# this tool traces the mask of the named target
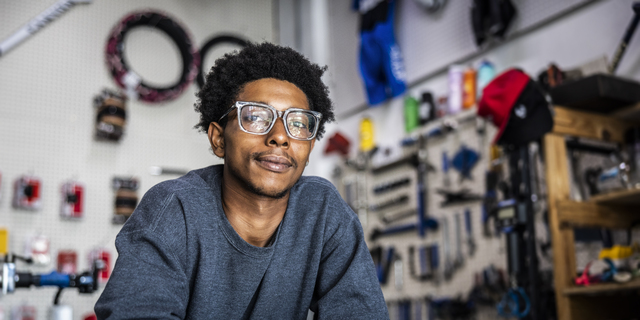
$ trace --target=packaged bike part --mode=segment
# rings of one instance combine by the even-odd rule
[[[57,257],[57,271],[61,273],[70,274],[74,274],[78,271],[77,264],[77,254],[75,250],[68,249],[70,250],[59,250]]]
[[[137,191],[139,184],[138,180],[135,178],[124,178],[114,177],[113,179],[112,186],[115,192],[114,215],[112,221],[115,224],[123,224],[131,215],[135,209],[138,200]]]
[[[24,304],[16,306],[13,307],[11,313],[11,318],[9,319],[16,320],[36,320],[37,318],[37,311],[36,307],[31,305],[27,305],[25,302]]]
[[[24,175],[15,180],[14,185],[14,194],[12,204],[14,208],[30,210],[39,210],[41,206],[41,180],[35,176]]]
[[[76,181],[71,180],[62,184],[60,189],[61,201],[60,215],[62,218],[73,219],[78,219],[82,218],[83,214],[84,190],[84,186]]]
[[[93,265],[93,262],[98,259],[102,260],[104,263],[104,267],[99,273],[98,280],[102,283],[106,283],[110,277],[111,267],[111,255],[109,251],[105,248],[95,248],[89,253],[88,260],[89,265]]]
[[[119,141],[124,133],[126,122],[126,96],[104,88],[101,93],[94,98],[93,104],[96,110],[95,137],[99,140]]]
[[[44,266],[48,265],[51,261],[50,250],[50,242],[48,237],[44,235],[40,234],[36,234],[36,235],[29,237],[26,242],[25,251],[25,255],[32,258],[33,263],[36,265],[40,265]]]

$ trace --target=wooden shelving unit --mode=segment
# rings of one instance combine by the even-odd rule
[[[631,318],[633,309],[638,310],[638,296],[622,294],[631,292],[640,293],[640,279],[625,284],[607,283],[581,287],[574,284],[576,272],[574,233],[573,228],[580,226],[596,226],[610,228],[627,228],[636,221],[640,220],[640,190],[622,190],[594,197],[588,201],[578,202],[570,199],[569,165],[567,156],[566,141],[567,136],[588,138],[623,143],[624,132],[635,123],[613,117],[568,109],[557,106],[555,110],[553,131],[544,136],[545,159],[549,210],[549,222],[552,235],[554,266],[554,281],[559,320],[618,319]]]

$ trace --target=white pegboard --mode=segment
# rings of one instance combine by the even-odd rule
[[[412,83],[426,74],[460,59],[478,50],[476,46],[471,24],[471,1],[447,1],[446,7],[442,11],[435,14],[431,14],[422,9],[415,1],[400,1],[397,32],[398,40],[406,60],[408,82]],[[526,0],[511,0],[517,12],[517,14],[508,30],[507,35],[526,29],[558,13],[591,0],[569,0],[565,1],[545,0],[530,1]]]
[[[445,259],[443,247],[443,229],[441,224],[439,230],[433,231],[427,229],[425,237],[421,237],[414,231],[381,237],[374,241],[369,238],[374,229],[413,223],[417,220],[415,214],[387,225],[380,220],[382,215],[393,214],[417,209],[417,170],[410,164],[404,164],[374,173],[367,171],[366,176],[367,201],[369,205],[384,202],[402,195],[407,195],[409,199],[408,204],[390,207],[386,210],[368,212],[366,219],[361,219],[369,249],[379,245],[386,249],[393,246],[403,261],[402,289],[395,286],[396,279],[393,267],[389,272],[389,277],[382,290],[390,309],[391,318],[396,319],[398,312],[396,302],[402,300],[423,301],[423,319],[426,312],[425,297],[444,298],[467,297],[474,283],[474,274],[491,265],[506,271],[505,241],[503,236],[491,237],[484,237],[480,200],[441,208],[443,197],[435,191],[443,187],[442,160],[442,152],[446,151],[451,159],[462,144],[481,153],[480,159],[472,171],[472,180],[460,180],[458,172],[451,168],[449,173],[452,184],[452,190],[467,188],[473,193],[483,195],[485,187],[485,172],[488,167],[487,152],[489,143],[495,134],[495,129],[488,125],[484,135],[479,135],[473,121],[461,124],[458,131],[442,137],[428,139],[426,146],[428,161],[436,170],[425,175],[427,190],[427,215],[441,222],[444,218],[448,219],[451,254],[455,255],[456,245],[454,215],[460,214],[462,246],[462,253],[465,259],[463,266],[455,272],[451,280],[444,280],[442,272]],[[410,274],[408,250],[410,246],[431,245],[438,244],[439,256],[439,282],[427,281],[423,282],[413,279]],[[464,212],[467,207],[471,212],[473,238],[476,243],[476,253],[469,257],[466,241],[467,237],[464,223]],[[386,182],[396,181],[404,178],[409,178],[409,184],[380,194],[374,194],[373,188]],[[352,181],[357,173],[353,167],[343,167],[342,181]],[[490,319],[495,316],[495,309],[485,308],[478,313],[477,319]],[[468,110],[452,118],[463,119],[473,115],[476,110]],[[403,148],[400,158],[416,151],[416,146]],[[439,125],[439,121],[420,128],[420,132],[427,132]],[[338,189],[345,195],[344,185]]]
[[[562,32],[550,31],[540,39],[522,40],[532,45],[525,47],[520,44],[507,44],[507,48],[492,50],[483,55],[497,64],[499,70],[515,64],[528,70],[532,63],[536,73],[552,61],[565,65],[569,68],[604,54],[611,55],[620,39],[631,16],[625,13],[630,11],[632,0],[620,1],[599,1],[582,12],[602,10],[591,18],[582,21],[574,20],[571,14],[541,29],[563,28]],[[475,45],[470,16],[471,0],[448,1],[442,10],[434,14],[429,13],[412,0],[397,0],[396,5],[395,36],[403,55],[407,72],[407,83],[418,86],[417,81],[453,63],[472,55],[481,50]],[[333,80],[331,86],[338,109],[338,115],[346,117],[367,104],[358,67],[359,34],[358,29],[358,14],[350,9],[350,2],[332,0],[330,5],[331,57],[329,72]],[[560,13],[569,12],[593,0],[569,0],[565,1],[543,0],[538,1],[522,0],[512,0],[518,13],[508,31],[507,36],[530,28]],[[628,70],[628,66],[621,66],[621,70]],[[563,34],[572,30],[574,35]],[[478,61],[461,61],[470,64]],[[637,75],[637,67],[633,72]]]
[[[91,100],[104,88],[117,89],[105,65],[104,54],[107,37],[112,27],[123,17],[132,11],[150,8],[163,11],[187,27],[198,47],[215,34],[232,33],[253,41],[273,41],[274,33],[272,9],[273,1],[137,0],[96,0],[90,4],[76,6],[0,58],[0,171],[3,175],[0,190],[0,225],[10,230],[10,250],[21,254],[26,236],[40,232],[50,238],[52,258],[62,249],[73,249],[78,253],[78,271],[89,269],[87,254],[95,247],[106,247],[112,254],[112,265],[116,257],[114,239],[121,226],[111,224],[113,205],[112,177],[132,175],[140,178],[139,198],[154,184],[174,176],[152,176],[147,172],[150,166],[194,169],[221,162],[210,151],[206,136],[192,128],[200,120],[193,108],[197,87],[194,83],[174,101],[153,105],[131,100],[127,103],[128,119],[125,135],[119,143],[100,142],[93,140],[93,123],[96,115]],[[141,30],[132,33],[130,51],[134,69],[138,69],[143,76],[161,83],[172,82],[176,76],[178,54],[164,35]],[[56,1],[52,0],[34,1],[4,1],[0,6],[0,39],[4,39]],[[11,207],[12,185],[16,178],[28,172],[42,178],[42,210],[35,212],[20,211]],[[74,178],[85,185],[85,212],[82,221],[63,221],[59,216],[59,189],[62,182]],[[56,288],[20,290],[0,298],[0,307],[8,320],[11,308],[24,302],[37,307],[37,319],[46,319]],[[65,289],[60,302],[73,306],[75,320],[91,312],[100,292],[89,295],[79,295],[75,289]],[[27,266],[18,262],[17,270],[48,274],[56,264],[40,267]],[[222,52],[217,50],[204,59],[211,64]]]

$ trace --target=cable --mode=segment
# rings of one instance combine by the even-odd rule
[[[130,99],[137,96],[140,100],[151,103],[157,103],[172,100],[179,96],[197,76],[200,63],[200,55],[186,29],[164,14],[154,11],[141,11],[130,14],[122,19],[112,30],[107,42],[106,51],[106,60],[108,67],[118,86],[126,90]],[[176,43],[182,58],[182,71],[179,81],[167,87],[154,87],[146,83],[135,72],[131,71],[130,67],[124,57],[125,46],[124,41],[125,37],[131,30],[143,26],[156,28],[167,34]]]
[[[55,295],[53,304],[58,306],[62,291],[65,288],[59,287]]]

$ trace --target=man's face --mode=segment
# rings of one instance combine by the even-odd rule
[[[282,118],[277,119],[271,131],[264,135],[256,135],[244,132],[239,127],[237,117],[237,108],[228,115],[228,120],[222,134],[222,148],[216,145],[215,124],[211,124],[209,130],[209,137],[215,154],[225,159],[224,172],[225,185],[232,187],[247,190],[257,195],[273,198],[282,198],[298,180],[303,172],[310,153],[315,143],[315,138],[310,141],[303,141],[291,138],[287,135]],[[236,99],[237,101],[258,102],[270,105],[281,112],[291,108],[309,109],[306,95],[295,85],[285,81],[269,78],[265,78],[247,83]]]

